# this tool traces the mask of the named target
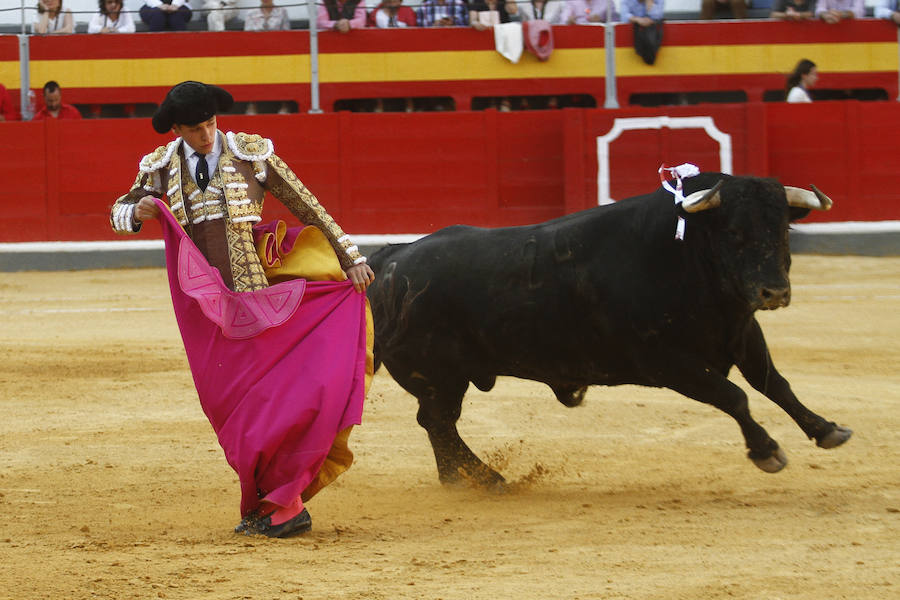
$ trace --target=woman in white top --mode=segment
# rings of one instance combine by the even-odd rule
[[[563,23],[563,14],[565,7],[565,3],[561,0],[532,0],[532,2],[527,2],[519,5],[519,11],[521,12],[523,21],[542,19],[554,25]]]
[[[805,59],[801,59],[787,79],[786,85],[787,95],[786,99],[788,103],[806,103],[813,102],[807,90],[814,86],[818,78],[818,73],[816,65],[811,60]]]
[[[98,0],[99,8],[99,12],[93,16],[88,26],[88,33],[135,33],[135,24],[130,14],[122,12],[123,4],[123,0]]]
[[[74,32],[74,22],[71,11],[62,8],[62,0],[38,0],[38,4],[37,8],[38,14],[32,26],[32,33],[37,34],[68,34]]]

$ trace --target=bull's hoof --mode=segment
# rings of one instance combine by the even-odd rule
[[[820,438],[817,438],[817,446],[826,449],[834,448],[841,445],[851,437],[853,432],[847,428],[835,425],[834,429]]]
[[[755,465],[762,470],[768,473],[775,473],[781,470],[786,466],[788,461],[786,455],[780,447],[774,450],[771,456],[764,459],[755,458],[751,458]]]
[[[498,493],[502,493],[507,491],[507,484],[505,479],[498,473],[485,465],[478,465],[474,467],[458,466],[453,476],[441,476],[440,479],[442,484],[449,487],[459,487],[476,488]]]

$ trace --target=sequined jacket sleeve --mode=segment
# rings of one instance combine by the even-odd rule
[[[266,176],[263,186],[275,197],[279,200],[304,224],[315,226],[323,232],[333,247],[343,269],[365,262],[366,258],[360,254],[358,248],[343,231],[316,198],[277,155],[272,154],[266,161]]]
[[[147,171],[141,168],[129,192],[117,199],[111,208],[110,221],[111,227],[116,233],[125,234],[131,234],[139,232],[142,224],[135,224],[133,216],[136,205],[142,197],[148,195],[158,197],[163,195],[161,176],[158,171]],[[165,154],[167,146],[162,146],[149,156],[157,154]]]

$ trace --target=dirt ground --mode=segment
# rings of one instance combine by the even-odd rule
[[[733,375],[750,393],[752,411],[789,455],[789,467],[777,474],[764,474],[747,461],[738,428],[728,416],[668,391],[635,387],[591,388],[582,407],[566,409],[540,384],[504,378],[491,393],[468,392],[459,429],[473,449],[515,484],[504,494],[441,487],[425,432],[415,422],[415,403],[382,369],[376,377],[361,425],[352,434],[355,467],[309,503],[314,531],[290,540],[238,537],[231,530],[238,521],[239,487],[198,404],[171,308],[163,269],[0,274],[0,598],[111,599],[539,599],[883,599],[900,597],[900,258],[795,256],[793,306],[760,315],[775,361],[807,407],[856,431],[846,446],[827,451],[815,447],[782,411]]]

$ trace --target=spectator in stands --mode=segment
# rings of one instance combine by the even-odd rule
[[[69,34],[74,32],[74,22],[72,14],[70,10],[63,8],[62,4],[62,0],[38,0],[36,19],[32,26],[32,33],[37,34]]]
[[[290,21],[286,8],[274,6],[274,0],[261,0],[260,7],[250,10],[245,18],[244,27],[244,31],[261,31],[288,30],[291,28]]]
[[[187,23],[191,20],[192,12],[188,5],[187,0],[144,0],[144,4],[139,11],[141,19],[146,23],[150,31],[155,32],[169,30],[182,31],[187,29]]]
[[[864,0],[817,0],[815,15],[818,18],[829,24],[834,24],[846,19],[861,18],[865,17],[865,11]]]
[[[238,17],[237,0],[206,0],[203,9],[209,11],[207,15],[207,27],[209,31],[225,31],[225,22]]]
[[[491,28],[494,24],[511,22],[511,20],[520,21],[521,16],[515,3],[505,0],[473,0],[468,3],[469,9],[469,22],[472,27],[480,31]],[[515,18],[511,18],[510,10],[515,13]]]
[[[770,18],[779,20],[792,21],[801,21],[814,19],[815,0],[774,0],[771,13]]]
[[[530,2],[526,2],[518,6],[519,10],[522,14],[522,21],[539,20],[544,20],[551,24],[562,24],[565,10],[565,4],[563,0],[533,0]]]
[[[585,24],[609,22],[618,22],[619,18],[615,5],[614,0],[567,0],[566,8],[563,20],[565,24]]]
[[[135,33],[135,24],[130,14],[126,12],[122,12],[123,4],[123,0],[98,0],[99,8],[99,12],[93,16],[88,26],[88,33]]]
[[[731,15],[736,19],[747,19],[747,0],[702,0],[700,18],[706,20],[715,19],[717,14],[723,11],[727,12],[730,11]]]
[[[654,64],[663,36],[664,0],[622,0],[622,23],[633,23],[634,42],[635,50],[648,66]]]
[[[374,10],[370,12],[367,18],[367,25],[370,27],[385,28],[406,27],[414,27],[417,23],[416,15],[413,9],[402,4],[403,0],[383,0]]]
[[[468,26],[468,8],[463,0],[424,0],[417,10],[417,21],[419,26],[424,27],[435,27]]]
[[[0,83],[0,122],[9,121],[16,121],[20,120],[20,116],[14,105],[11,97],[7,89]]]
[[[818,72],[815,63],[808,59],[802,59],[797,64],[793,71],[788,77],[786,83],[786,101],[789,103],[807,103],[812,102],[808,90],[815,85],[818,78]]]
[[[352,29],[366,28],[366,16],[364,3],[360,0],[324,0],[324,2],[318,5],[317,26],[323,30],[333,30],[343,33],[347,33]]]
[[[894,23],[900,26],[900,11],[898,11],[898,0],[877,0],[874,10],[874,17],[876,18],[890,20]]]
[[[74,106],[62,103],[61,88],[57,82],[50,80],[43,87],[44,106],[34,115],[32,120],[43,120],[52,118],[65,119],[81,119],[82,117],[79,111]]]

